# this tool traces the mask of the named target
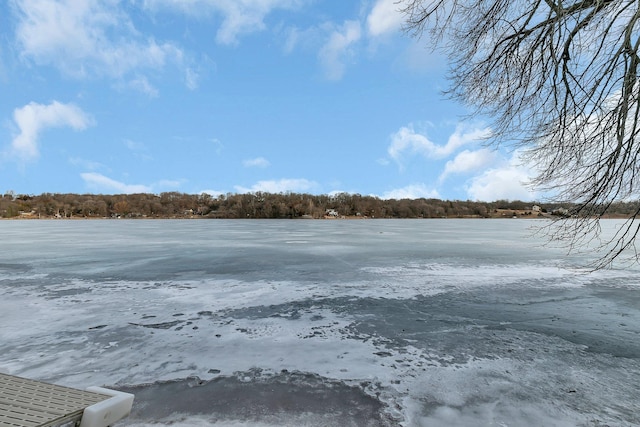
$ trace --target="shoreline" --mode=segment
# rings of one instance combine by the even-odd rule
[[[314,217],[302,216],[298,217],[262,218],[249,217],[245,218],[234,218],[203,216],[141,216],[107,217],[85,216],[58,217],[50,216],[38,217],[34,215],[23,215],[12,217],[0,217],[0,221],[63,221],[96,220],[105,221],[120,220],[227,220],[245,221],[246,220],[310,220],[315,221],[320,220],[333,221],[348,220],[346,221],[361,220],[458,220],[481,219],[491,220],[502,219],[539,220],[548,220],[571,219],[568,217],[563,217],[550,214],[529,215],[522,213],[517,215],[501,215],[481,216],[477,215],[459,216],[429,217],[370,217],[362,216]],[[629,216],[610,214],[598,218],[594,217],[591,219],[606,220],[624,220],[631,219]]]

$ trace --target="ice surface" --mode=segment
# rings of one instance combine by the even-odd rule
[[[217,221],[0,221],[3,243],[12,249],[0,258],[1,371],[83,388],[91,384],[136,389],[136,415],[119,425],[276,425],[623,426],[640,424],[640,274],[637,269],[614,268],[586,275],[579,267],[589,260],[543,246],[527,230],[534,221]],[[211,385],[191,389],[195,395],[185,400],[186,391],[171,391],[194,382]],[[192,406],[195,399],[208,397],[218,403]]]
[[[267,422],[271,425],[309,425],[340,426],[366,426],[371,427],[391,425],[381,414],[381,402],[365,394],[361,389],[308,374],[284,372],[264,377],[258,369],[236,377],[221,377],[207,382],[196,379],[158,383],[152,385],[126,388],[146,403],[131,414],[129,422],[172,422],[177,414],[189,414],[187,418],[195,416],[204,417],[211,424],[237,422],[241,420],[245,423]]]

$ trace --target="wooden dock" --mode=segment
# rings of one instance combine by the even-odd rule
[[[102,393],[94,391],[86,391],[32,380],[0,373],[0,425],[9,427],[51,427],[74,423],[80,425],[85,409],[89,407],[111,399],[112,395]]]

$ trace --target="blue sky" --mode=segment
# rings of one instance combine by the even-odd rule
[[[103,0],[10,0],[0,3],[0,190],[37,195],[44,192],[109,194],[176,191],[187,193],[301,192],[319,194],[345,192],[389,198],[431,197],[463,200],[536,199],[524,184],[529,174],[512,151],[487,149],[480,139],[491,131],[481,119],[465,120],[466,112],[460,104],[445,98],[447,60],[429,49],[429,39],[414,40],[401,31],[402,17],[394,0]]]

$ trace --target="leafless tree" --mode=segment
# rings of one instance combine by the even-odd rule
[[[602,256],[595,267],[603,267],[623,252],[634,251],[639,229],[640,203],[616,235],[604,237],[601,233],[600,219],[615,201],[637,201],[640,192],[639,85],[640,2],[632,0],[399,0],[398,5],[405,14],[407,32],[418,37],[429,35],[435,46],[444,50],[449,57],[451,86],[447,94],[467,104],[473,113],[491,119],[493,132],[489,144],[510,144],[523,150],[523,159],[538,172],[531,185],[552,195],[554,200],[577,203],[571,218],[556,223],[547,230],[551,238],[566,242],[570,249],[597,244]],[[631,258],[639,260],[635,251]]]

